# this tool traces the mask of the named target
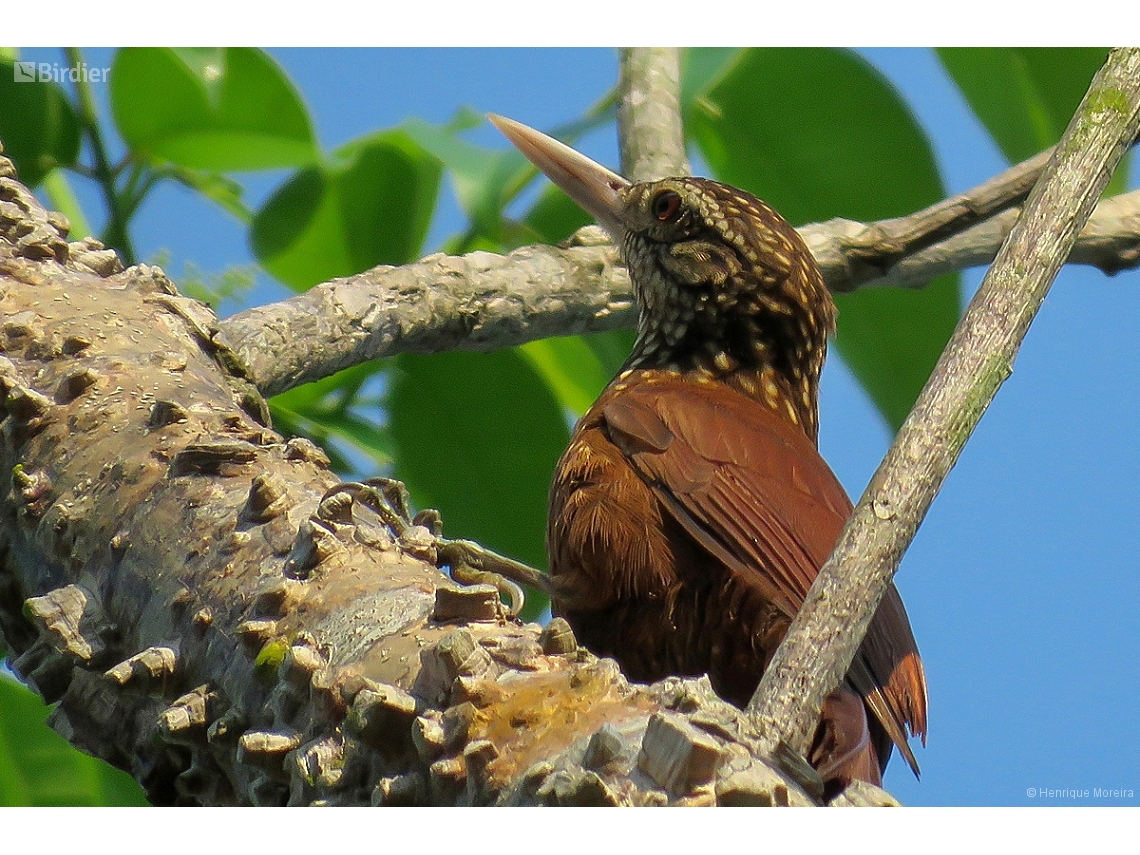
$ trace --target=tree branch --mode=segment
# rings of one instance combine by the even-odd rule
[[[402,267],[377,267],[358,275],[323,283],[296,297],[236,314],[221,323],[223,339],[245,363],[256,386],[265,396],[273,395],[374,358],[402,353],[430,353],[456,349],[486,351],[551,336],[575,334],[634,326],[636,316],[629,280],[615,250],[598,228],[579,231],[578,238],[592,239],[592,245],[567,247],[529,246],[504,255],[478,252],[459,257],[436,254]]]
[[[249,367],[252,379],[263,394],[273,395],[371,359],[403,353],[428,353],[454,349],[487,351],[548,337],[635,327],[636,317],[630,282],[614,248],[600,229],[588,226],[563,247],[531,246],[503,255],[479,252],[459,257],[435,254],[403,267],[378,267],[358,275],[323,283],[296,297],[236,314],[221,323],[223,338]],[[941,274],[992,261],[1016,215],[1011,209],[912,255],[899,256],[895,234],[906,233],[912,247],[922,245],[922,228],[945,229],[943,219],[926,217],[937,206],[908,218],[869,224],[837,219],[800,228],[833,292],[876,286],[919,287]],[[1140,264],[1140,190],[1102,202],[1078,240],[1069,260],[1113,272]],[[1015,200],[1018,184],[1004,180],[1005,173],[977,189],[998,183]],[[968,208],[977,191],[972,190],[943,204]],[[880,254],[868,235],[888,234]],[[965,216],[955,222],[959,228],[973,221]],[[1002,207],[991,198],[993,210]]]
[[[1020,204],[1027,196],[1053,153],[1050,148],[964,193],[955,195],[908,216],[880,221],[872,224],[851,235],[844,246],[851,286],[882,277],[904,257],[913,255],[992,217],[1009,207]],[[839,283],[829,284],[833,291],[848,290]]]
[[[865,246],[866,235],[875,233],[876,226],[840,219],[805,226],[799,230],[820,265],[829,288],[837,294],[865,287],[922,287],[937,276],[992,262],[1020,212],[1020,208],[1008,208],[952,237],[909,255],[896,256],[893,265],[884,270]],[[1140,262],[1140,190],[1101,201],[1079,236],[1067,262],[1094,266],[1109,274],[1136,267]],[[893,254],[887,248],[883,256]]]
[[[841,682],[905,550],[958,455],[1002,383],[1009,375],[1022,339],[1120,158],[1140,129],[1140,49],[1115,49],[1096,76],[1013,228],[914,407],[860,501],[765,674],[748,708],[768,747],[784,743],[803,751],[815,726],[824,697]]]
[[[624,48],[620,51],[618,130],[622,174],[634,182],[649,181],[672,176],[689,175],[691,171],[687,158],[680,105],[680,51],[676,48]]]
[[[20,671],[48,697],[60,698],[52,723],[79,745],[133,771],[156,800],[216,803],[811,803],[820,782],[785,752],[776,751],[777,767],[758,762],[740,736],[744,722],[701,681],[668,680],[651,688],[631,688],[612,665],[579,651],[567,627],[505,624],[493,590],[455,589],[438,569],[429,532],[381,506],[379,486],[336,483],[321,452],[305,441],[285,442],[259,422],[261,401],[230,374],[215,319],[151,267],[122,268],[114,254],[92,240],[68,244],[62,219],[43,210],[0,157],[0,418],[0,471],[12,474],[0,502],[0,629]],[[460,346],[485,350],[542,336],[633,324],[629,288],[612,249],[588,230],[568,249],[527,248],[508,255],[435,256],[403,268],[380,268],[234,319],[225,326],[264,390],[278,391],[379,354]],[[886,796],[857,786],[832,803]],[[1106,250],[1135,262],[1134,248]]]

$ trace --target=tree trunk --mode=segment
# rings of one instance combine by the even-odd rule
[[[792,753],[761,761],[742,714],[717,699],[705,680],[668,680],[650,687],[629,685],[614,664],[579,650],[565,622],[522,625],[508,618],[493,587],[459,587],[437,568],[431,516],[412,521],[395,482],[343,483],[329,470],[326,454],[305,439],[284,440],[269,427],[265,403],[221,339],[209,308],[179,295],[160,269],[140,265],[124,271],[115,255],[91,239],[68,244],[63,219],[44,210],[0,157],[0,472],[0,629],[17,673],[55,707],[50,724],[81,748],[133,773],[155,804],[820,804],[821,781]],[[883,791],[856,784],[831,803],[890,803]]]

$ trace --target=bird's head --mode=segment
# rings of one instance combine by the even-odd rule
[[[814,422],[815,396],[828,335],[834,331],[835,307],[812,255],[795,230],[771,207],[745,191],[708,179],[679,177],[634,184],[553,138],[512,120],[492,115],[489,120],[526,156],[612,235],[626,261],[640,309],[639,338],[628,367],[704,371],[725,376],[743,371],[774,373],[784,395],[812,399],[805,406]]]

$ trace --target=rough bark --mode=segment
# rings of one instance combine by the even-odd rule
[[[754,756],[739,712],[715,698],[705,680],[669,680],[651,687],[629,686],[614,664],[579,649],[564,621],[542,628],[510,620],[491,586],[456,587],[437,567],[431,515],[411,520],[395,483],[340,484],[322,451],[305,440],[286,440],[268,427],[264,403],[218,335],[217,320],[207,308],[181,296],[157,267],[121,268],[117,258],[93,240],[68,244],[63,219],[43,210],[0,157],[0,472],[0,629],[15,671],[55,707],[50,723],[78,746],[133,773],[157,804],[814,804],[822,798],[819,779],[792,754],[767,763]],[[843,792],[834,804],[890,803],[880,790],[858,786]]]

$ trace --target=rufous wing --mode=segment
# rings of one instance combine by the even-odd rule
[[[659,378],[632,386],[603,406],[603,414],[611,442],[620,448],[661,503],[694,540],[790,618],[799,610],[820,567],[829,555],[853,506],[817,449],[800,428],[761,403],[726,387],[708,387],[695,396],[686,380]],[[917,763],[907,743],[907,730],[926,739],[926,688],[922,665],[901,599],[892,583],[879,608],[847,676],[917,775]],[[884,764],[889,753],[889,743],[876,746]]]

